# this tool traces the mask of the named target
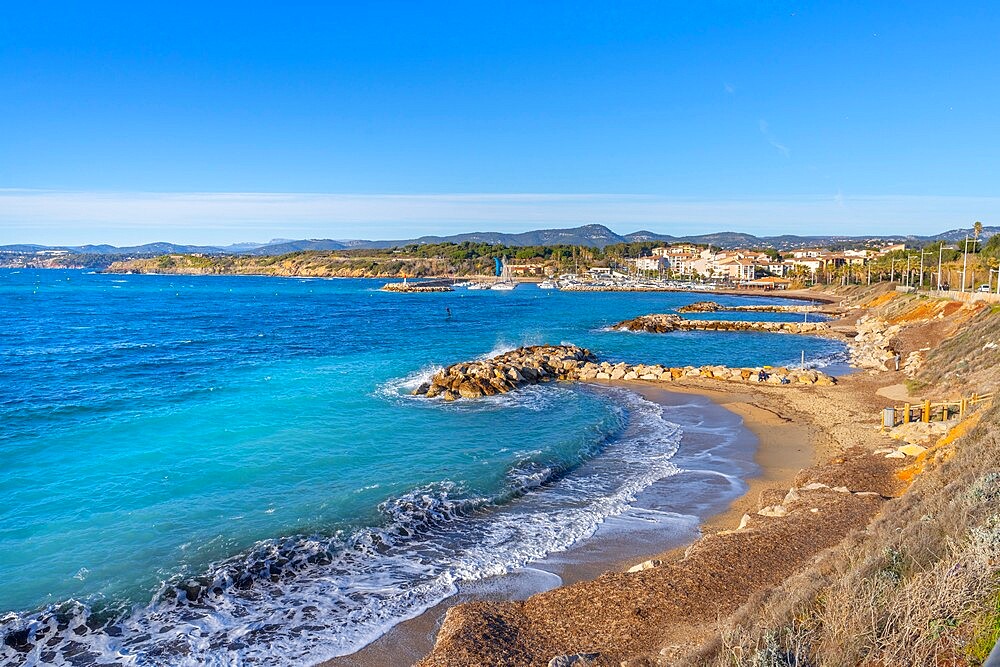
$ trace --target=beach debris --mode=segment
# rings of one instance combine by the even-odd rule
[[[578,653],[578,654],[555,656],[547,662],[548,667],[588,667],[595,664],[600,657],[600,653]]]
[[[665,333],[680,330],[729,331],[747,331],[796,334],[826,332],[830,331],[830,326],[825,322],[787,322],[732,320],[705,320],[687,319],[675,314],[649,314],[612,324],[612,329],[653,333]]]
[[[787,516],[788,510],[782,505],[772,505],[761,508],[757,512],[758,515],[768,517],[782,517]]]
[[[633,573],[642,571],[654,568],[660,566],[662,563],[662,561],[658,559],[650,559],[638,564],[631,567],[626,571],[629,573]]]
[[[948,421],[938,422],[927,422],[917,421],[895,426],[888,433],[889,437],[896,440],[901,440],[907,444],[924,445],[944,435],[958,422],[953,419]]]
[[[821,482],[812,482],[803,486],[799,490],[812,491],[830,487],[826,484]]]
[[[902,453],[907,456],[915,457],[921,454],[928,449],[918,444],[908,444],[898,448],[898,451]]]

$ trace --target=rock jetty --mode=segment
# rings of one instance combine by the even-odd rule
[[[802,322],[742,321],[708,320],[686,319],[674,314],[650,314],[617,323],[612,328],[620,330],[664,333],[680,330],[733,331],[751,331],[800,334],[809,333],[829,332],[830,328],[826,322]]]
[[[411,393],[431,397],[439,396],[446,400],[454,400],[458,398],[476,398],[504,393],[520,387],[555,380],[577,380],[576,370],[584,363],[597,361],[595,357],[589,350],[572,345],[547,346],[543,345],[518,348],[485,360],[479,360],[451,365],[435,374],[429,383],[424,383]]]
[[[476,398],[505,393],[520,387],[550,381],[645,381],[681,383],[704,379],[751,384],[787,385],[791,386],[832,385],[836,382],[833,377],[816,370],[766,366],[749,368],[735,368],[719,365],[672,367],[657,365],[599,362],[589,350],[571,345],[522,347],[488,359],[454,364],[436,373],[430,381],[422,384],[413,391],[413,395],[442,398],[450,401],[462,398]]]
[[[718,312],[789,312],[793,313],[802,312],[815,312],[819,310],[818,306],[800,305],[754,305],[726,306],[713,301],[700,301],[677,308],[677,313]]]
[[[426,285],[419,283],[395,282],[384,284],[380,290],[385,291],[407,293],[450,292],[454,290],[450,286],[442,285]]]
[[[587,362],[577,367],[572,374],[572,378],[583,381],[598,380],[639,380],[663,382],[682,382],[694,379],[709,379],[750,384],[764,383],[774,385],[835,385],[835,378],[817,370],[767,366],[738,368],[717,365],[674,367],[641,364],[633,365],[622,363],[612,364],[608,362]]]

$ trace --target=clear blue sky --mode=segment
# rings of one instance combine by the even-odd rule
[[[738,229],[755,232],[933,232],[981,221],[1000,225],[1000,11],[991,3],[604,2],[530,3],[93,3],[39,1],[5,4],[0,31],[0,242],[143,242],[161,239],[209,243],[278,237],[389,238],[484,229],[511,230],[603,221],[621,233],[641,228],[673,233]]]

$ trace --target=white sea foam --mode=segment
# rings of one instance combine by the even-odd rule
[[[81,604],[26,617],[12,615],[0,620],[3,634],[20,631],[29,650],[25,654],[7,645],[0,646],[0,660],[15,665],[68,664],[67,655],[80,650],[117,663],[145,665],[311,664],[324,659],[353,652],[403,620],[411,618],[456,592],[456,585],[506,573],[590,536],[606,518],[626,511],[638,493],[656,481],[679,471],[671,461],[680,440],[680,428],[663,417],[663,408],[623,389],[613,389],[611,399],[629,418],[626,430],[611,442],[595,443],[590,457],[573,469],[560,468],[528,454],[509,471],[504,490],[495,497],[479,497],[448,480],[418,488],[380,505],[384,520],[380,526],[332,536],[300,536],[258,543],[253,549],[218,564],[200,577],[175,579],[164,586],[154,601],[104,626]],[[519,394],[543,394],[570,389],[540,387]]]

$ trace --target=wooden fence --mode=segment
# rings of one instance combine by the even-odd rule
[[[900,424],[916,422],[945,421],[953,417],[964,418],[971,408],[979,404],[993,399],[995,393],[973,394],[969,397],[955,401],[937,402],[925,401],[921,403],[913,404],[908,403],[900,407],[887,408],[883,410],[882,428],[890,428]]]

